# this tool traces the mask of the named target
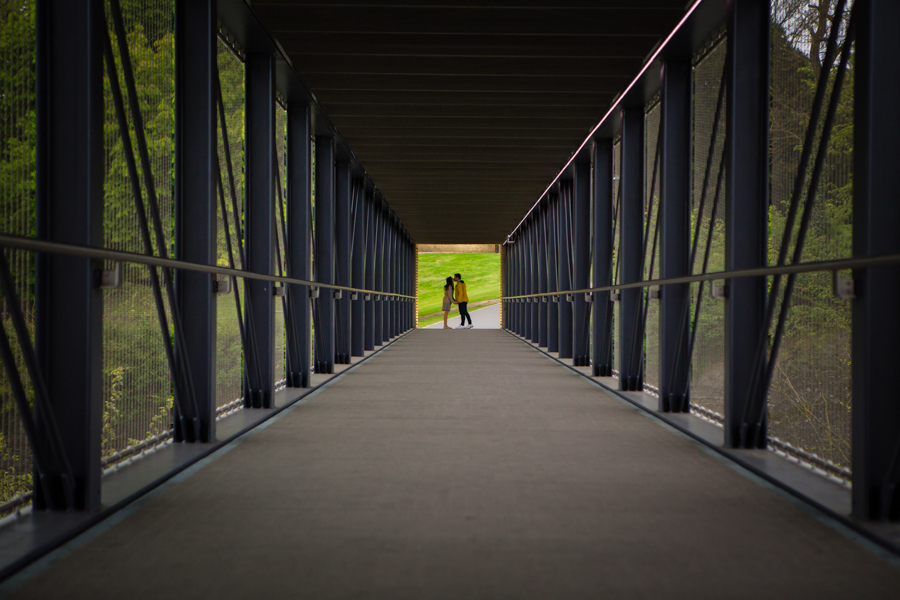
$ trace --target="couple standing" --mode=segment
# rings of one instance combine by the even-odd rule
[[[444,329],[451,329],[447,323],[448,317],[452,304],[458,304],[461,319],[461,323],[456,329],[469,328],[473,328],[472,321],[467,309],[468,297],[465,283],[462,279],[460,274],[456,273],[453,278],[447,277],[444,289],[444,295],[442,308],[444,315]],[[465,324],[468,318],[468,325]]]

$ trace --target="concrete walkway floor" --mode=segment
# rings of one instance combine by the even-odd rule
[[[466,336],[420,329],[397,342],[377,357],[352,370],[306,402],[245,437],[188,476],[166,486],[51,561],[44,561],[11,597],[17,598],[154,598],[443,598],[447,599],[500,598],[871,599],[900,597],[900,569],[710,453],[501,331],[468,331]]]

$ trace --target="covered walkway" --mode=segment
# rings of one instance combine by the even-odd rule
[[[502,331],[468,331],[466,336],[420,329],[396,341],[376,357],[346,372],[317,394],[229,446],[6,584],[14,598],[296,598],[300,597],[419,598],[897,598],[900,569],[803,508],[682,436]]]

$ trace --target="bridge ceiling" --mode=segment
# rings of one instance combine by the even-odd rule
[[[351,1],[256,0],[253,4],[383,194],[418,243],[498,243],[518,223],[612,101],[636,73],[657,41],[672,29],[684,13],[686,0],[397,0]]]

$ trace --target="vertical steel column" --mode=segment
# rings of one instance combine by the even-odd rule
[[[352,287],[359,289],[366,289],[367,219],[366,181],[357,181],[358,191],[356,213],[353,222],[354,229],[352,233],[353,237],[352,266]],[[353,303],[351,320],[352,332],[352,343],[351,350],[352,356],[360,357],[364,356],[366,336],[366,305],[365,294],[359,293]]]
[[[106,25],[100,0],[38,0],[37,5],[36,217],[37,237],[44,240],[88,246],[103,246],[104,170],[103,124],[104,120],[102,38],[100,33]],[[94,278],[103,263],[84,258],[40,254],[36,255],[35,326],[35,351],[60,432],[63,453],[68,459],[74,475],[75,509],[92,510],[100,506],[102,398],[102,296]],[[34,502],[36,509],[66,509],[62,478],[51,483],[58,493],[47,494],[43,486],[34,485]],[[38,429],[38,443],[46,448],[50,442]]]
[[[274,274],[275,226],[275,73],[273,56],[266,53],[250,53],[246,58],[245,155],[246,198],[244,208],[246,244],[248,268],[251,272],[269,275]],[[252,301],[245,304],[245,322],[254,326],[259,356],[257,361],[262,378],[261,389],[255,394],[245,394],[245,406],[256,408],[273,408],[274,392],[275,339],[274,328],[275,306],[272,282],[244,279],[245,292]]]
[[[533,291],[533,272],[532,268],[533,258],[532,229],[533,230],[532,222],[528,221],[523,226],[523,234],[524,264],[523,262],[524,276],[523,280],[524,285],[523,294],[531,294]],[[526,298],[524,305],[524,336],[526,340],[531,341],[533,337],[533,298]]]
[[[352,243],[351,222],[351,201],[352,179],[351,166],[348,161],[341,160],[336,163],[335,174],[335,284],[343,286],[351,287],[351,247]],[[341,295],[335,301],[335,364],[349,364],[351,351],[351,320],[352,302],[349,292],[337,291],[335,296]]]
[[[293,277],[305,280],[311,279],[311,171],[310,116],[309,107],[306,103],[292,103],[288,105],[287,166],[287,201],[288,253]],[[310,383],[310,338],[311,332],[309,291],[307,287],[291,283],[288,291],[292,300],[290,307],[299,347],[299,356],[292,356],[293,362],[288,367],[288,382],[294,387],[308,387]]]
[[[768,0],[733,0],[729,5],[728,27],[726,155],[726,194],[725,217],[726,237],[725,270],[765,267],[767,260],[768,197],[769,5]],[[746,404],[762,405],[768,393],[762,386],[753,386],[753,381],[762,375],[753,369],[759,341],[764,333],[764,316],[766,293],[766,277],[730,279],[725,304],[725,376],[724,429],[726,447],[751,447],[756,439],[765,446],[765,420],[760,431],[749,430],[742,422]],[[757,398],[749,398],[750,389],[756,387]]]
[[[900,293],[900,266],[865,269],[854,273],[857,297],[853,302],[852,349],[853,404],[852,411],[853,514],[861,518],[897,520],[900,516],[900,495],[897,491],[900,465],[897,447],[900,442],[900,405],[897,401],[896,382],[900,320],[897,304]],[[853,238],[854,258],[900,253],[900,238],[897,234],[900,217],[900,175],[896,162],[900,146],[900,81],[896,76],[896,58],[900,49],[900,37],[895,33],[900,22],[900,5],[890,0],[866,0],[857,3],[854,135],[854,187]]]
[[[661,221],[660,278],[673,278],[690,274],[689,258],[691,237],[691,127],[692,73],[690,60],[667,60],[663,67],[661,116],[662,122],[661,150],[660,154],[661,168],[660,178],[661,194],[660,217]],[[659,410],[665,412],[689,412],[688,384],[690,371],[690,365],[687,357],[690,315],[690,284],[677,284],[664,287],[661,291],[660,310],[660,346],[659,351],[660,385]]]
[[[572,225],[574,247],[571,250],[573,265],[573,274],[572,289],[582,289],[590,287],[591,233],[590,225],[591,171],[590,163],[579,163],[574,165],[573,190]],[[590,366],[590,341],[589,306],[583,293],[573,295],[573,365],[578,366]]]
[[[600,139],[595,141],[593,149],[594,180],[593,235],[593,287],[602,287],[612,284],[613,232],[612,213],[615,200],[613,196],[613,145],[611,139]],[[593,305],[593,360],[592,375],[607,377],[612,376],[612,319],[614,306],[610,301],[610,292],[594,292]]]
[[[644,107],[629,107],[622,110],[621,177],[622,198],[619,218],[621,222],[619,251],[621,255],[620,283],[629,283],[641,281],[643,277],[642,271],[644,199]],[[638,288],[621,290],[619,329],[616,331],[620,361],[619,388],[626,391],[638,391],[642,390],[643,364],[639,359],[642,355],[635,346],[644,342],[634,334],[642,314],[643,290]]]
[[[529,293],[539,293],[539,240],[538,236],[539,214],[536,210],[529,229],[531,253],[530,269],[531,275],[531,287]],[[540,298],[532,298],[530,306],[532,335],[531,338],[532,343],[539,344],[540,326]]]
[[[385,226],[385,242],[383,268],[383,281],[382,288],[384,292],[389,293],[393,291],[392,284],[392,272],[394,268],[393,261],[393,249],[394,235],[392,213],[387,205],[384,212]],[[382,296],[383,312],[384,323],[383,324],[383,342],[389,342],[393,336],[392,331],[392,320],[391,315],[392,305],[390,296]]]
[[[315,281],[326,284],[334,284],[334,245],[335,191],[336,185],[334,151],[334,139],[330,136],[316,136],[315,143],[316,160],[315,179],[316,200],[315,217],[316,246],[315,251]],[[333,373],[335,360],[335,335],[334,294],[331,289],[320,289],[319,297],[316,302],[317,316],[315,324],[315,369],[317,373]]]
[[[559,287],[560,291],[568,292],[572,291],[571,250],[569,243],[569,232],[571,225],[572,182],[562,182],[560,186],[560,193],[558,203],[558,265]],[[572,303],[568,301],[566,292],[560,295],[559,308],[559,328],[558,332],[559,344],[558,353],[561,358],[573,358],[573,325],[572,314],[573,310]]]
[[[215,0],[201,0],[192,2],[175,2],[176,101],[175,106],[176,137],[175,147],[175,259],[214,266],[217,261],[217,188],[217,165],[215,91],[215,77],[217,45],[217,14]],[[199,440],[193,440],[194,432],[182,432],[177,403],[174,408],[175,440],[208,442],[215,439],[216,408],[216,300],[213,290],[214,277],[207,274],[184,270],[175,272],[175,291],[183,321],[183,329],[189,367],[193,377],[200,427]]]
[[[536,233],[538,241],[538,293],[545,293],[548,291],[547,258],[547,239],[546,230],[547,210],[546,203],[538,209],[537,229]],[[544,296],[538,299],[538,343],[539,347],[547,348],[548,340],[548,298]]]
[[[382,298],[384,271],[384,249],[385,227],[383,202],[381,196],[376,194],[373,200],[373,224],[375,240],[374,255],[374,275],[373,288],[377,293],[373,294],[374,309],[373,344],[379,346],[383,344],[384,338],[384,304]]]
[[[548,292],[555,292],[559,290],[558,262],[559,247],[558,216],[559,206],[558,195],[555,193],[547,198],[546,230],[547,240]],[[548,333],[547,348],[548,352],[559,352],[559,297],[550,296],[548,300]]]
[[[528,238],[528,293],[533,295],[537,290],[537,250],[535,247],[535,243],[534,233],[537,228],[535,221],[536,217],[532,217],[525,231]],[[528,298],[528,341],[534,343],[538,342],[538,327],[537,304],[534,298]]]
[[[392,244],[392,227],[390,209],[386,202],[383,212],[385,239],[383,253],[383,273],[382,290],[387,293],[391,293],[390,277],[392,266],[391,262]],[[382,333],[383,335],[382,342],[388,342],[391,338],[390,311],[390,296],[382,295],[383,317]]]
[[[393,258],[394,268],[392,274],[393,292],[400,293],[400,281],[402,264],[400,258],[400,243],[401,241],[398,221],[395,215],[394,220],[395,224],[394,229],[394,245]],[[392,301],[392,324],[393,326],[392,333],[395,338],[400,333],[399,318],[400,313],[399,311],[400,303],[399,299],[395,296]]]

